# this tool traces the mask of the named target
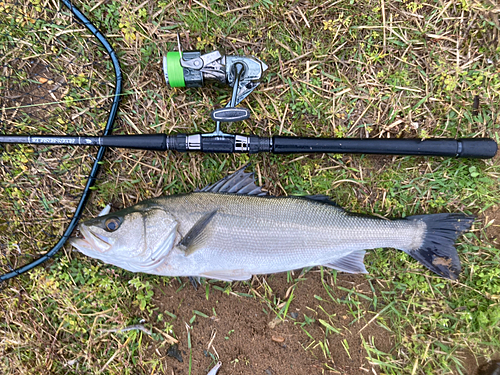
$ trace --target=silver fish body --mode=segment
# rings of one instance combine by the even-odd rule
[[[179,197],[164,197],[148,203],[165,207],[178,223],[176,243],[180,241],[199,220],[213,212],[215,214],[205,229],[202,240],[188,249],[176,245],[168,254],[162,266],[151,271],[158,274],[177,276],[199,276],[223,279],[248,279],[254,274],[265,274],[318,265],[328,265],[358,251],[381,247],[391,247],[410,250],[418,248],[421,244],[425,227],[422,222],[394,221],[350,215],[335,206],[303,198],[266,198],[262,197],[199,192]],[[358,267],[357,272],[366,272],[364,267]]]
[[[405,251],[442,276],[456,278],[460,270],[460,263],[453,242],[457,236],[471,225],[473,218],[459,214],[444,214],[416,216],[405,219],[389,220],[347,212],[322,196],[306,197],[259,197],[260,189],[249,182],[249,176],[241,170],[222,181],[224,186],[209,187],[200,192],[150,199],[129,208],[90,220],[80,225],[80,231],[84,238],[72,239],[72,244],[83,253],[134,272],[141,272],[169,276],[195,276],[227,280],[247,280],[254,274],[267,274],[320,265],[351,273],[366,273],[363,260],[366,249],[391,247]],[[242,190],[253,190],[253,195],[233,193]]]

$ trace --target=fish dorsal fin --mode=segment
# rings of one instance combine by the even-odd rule
[[[232,174],[211,185],[209,185],[198,191],[200,192],[223,193],[237,194],[262,196],[268,193],[264,191],[260,187],[255,184],[253,171],[250,173],[245,171],[249,164],[247,164]]]
[[[340,271],[350,273],[367,273],[364,263],[365,250],[357,250],[359,251],[354,251],[343,257],[334,261],[333,261],[323,265]]]
[[[178,246],[185,251],[186,255],[192,254],[194,252],[200,247],[201,247],[206,239],[207,234],[206,232],[206,228],[217,212],[217,210],[208,213],[201,217],[188,232],[179,243]]]

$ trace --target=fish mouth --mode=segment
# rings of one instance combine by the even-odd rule
[[[88,255],[89,252],[93,252],[97,251],[103,253],[109,250],[112,246],[111,239],[105,236],[96,233],[92,231],[87,227],[83,225],[79,225],[78,229],[80,233],[81,237],[71,237],[68,242],[77,249],[83,253]]]

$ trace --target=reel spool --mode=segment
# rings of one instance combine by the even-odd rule
[[[196,70],[185,68],[181,65],[181,52],[168,52],[163,60],[164,74],[167,85],[171,87],[202,87],[204,82],[202,70]],[[197,51],[193,51],[189,52],[184,52],[182,59],[189,60],[200,58],[201,53]]]

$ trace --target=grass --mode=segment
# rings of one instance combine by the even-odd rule
[[[127,93],[123,98],[115,133],[208,132],[215,128],[208,115],[213,108],[224,106],[230,94],[227,88],[167,89],[162,78],[160,54],[175,48],[178,31],[186,49],[224,50],[228,53],[251,54],[265,61],[270,68],[261,87],[242,104],[252,110],[252,119],[229,127],[230,132],[308,136],[367,137],[499,137],[500,88],[498,6],[487,1],[311,1],[306,3],[275,0],[215,2],[207,1],[134,1],[126,3],[115,1],[78,4],[109,38],[122,63]],[[297,301],[296,290],[308,278],[289,275],[290,294],[281,297],[259,276],[262,289],[253,284],[206,283],[206,299],[212,301],[220,293],[236,298],[256,298],[272,322],[293,321],[311,341],[303,349],[323,362],[325,373],[333,373],[331,341],[336,332],[347,332],[330,312],[333,305],[345,308],[351,324],[376,325],[389,332],[395,345],[385,353],[367,336],[361,335],[363,355],[385,374],[466,374],[471,364],[463,363],[464,356],[487,359],[499,353],[500,293],[499,250],[489,231],[500,219],[491,224],[482,218],[493,217],[500,189],[498,158],[493,161],[426,158],[336,155],[244,155],[156,154],[139,151],[109,150],[86,215],[93,216],[108,202],[120,208],[154,196],[187,192],[216,181],[241,164],[251,161],[261,182],[274,194],[327,194],[348,210],[394,217],[437,212],[462,212],[479,215],[472,231],[461,237],[458,247],[464,270],[458,283],[434,277],[403,253],[388,249],[371,251],[366,260],[370,290],[359,291],[336,281],[343,276],[323,269],[323,290],[308,300],[306,316],[294,319],[289,308]],[[130,273],[106,266],[66,250],[57,260],[5,285],[0,293],[1,373],[66,373],[76,368],[82,373],[163,373],[165,361],[155,351],[148,351],[143,331],[102,334],[100,330],[139,324],[145,318],[159,351],[188,334],[190,368],[197,320],[217,315],[216,303],[211,311],[191,309],[187,329],[172,330],[178,318],[173,310],[160,311],[155,301],[160,289],[179,280]],[[12,44],[15,37],[31,42],[35,56],[56,55],[58,59],[46,60],[69,85],[63,96],[55,96],[63,104],[47,118],[26,110],[24,120],[7,126],[29,133],[95,133],[101,127],[109,93],[110,65],[84,32],[62,34],[59,44],[50,37],[65,27],[66,17],[54,23],[49,4],[28,0],[15,4],[16,13],[0,2],[0,22],[13,32],[0,37]],[[47,154],[21,145],[0,155],[4,183],[1,191],[2,211],[25,215],[20,223],[0,221],[2,232],[18,230],[0,249],[14,260],[18,245],[32,255],[48,249],[53,233],[47,236],[46,218],[70,213],[92,157],[81,152],[59,164],[67,150],[46,149]],[[53,171],[54,180],[69,184],[65,189],[43,184],[39,171]],[[347,341],[341,343],[346,356],[352,356],[357,348]],[[44,198],[35,199],[28,187],[37,185]],[[17,81],[26,82],[26,71],[19,69]],[[231,340],[237,333],[218,332]],[[474,97],[479,97],[479,107],[473,112]],[[37,219],[35,228],[22,224]],[[79,62],[89,62],[81,72]],[[65,67],[57,61],[72,61]],[[6,62],[6,48],[0,47]]]

